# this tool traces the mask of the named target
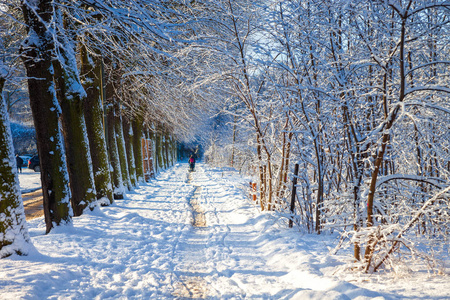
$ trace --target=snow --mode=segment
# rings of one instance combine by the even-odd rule
[[[424,272],[406,274],[398,278],[378,274],[366,275],[344,271],[346,262],[351,261],[351,253],[329,254],[328,249],[334,247],[336,235],[307,235],[286,227],[286,220],[272,212],[260,212],[257,205],[247,198],[245,187],[249,184],[234,171],[209,168],[198,162],[195,171],[189,175],[187,164],[179,164],[159,174],[157,179],[142,185],[107,207],[98,206],[95,210],[73,219],[73,225],[56,227],[46,236],[43,217],[27,222],[35,250],[27,256],[16,255],[0,260],[0,294],[2,299],[176,299],[184,298],[233,299],[393,299],[445,299],[450,297],[450,282],[446,276],[432,276]],[[194,209],[206,219],[206,226],[193,227]]]
[[[22,173],[18,173],[19,180],[21,192],[22,194],[31,192],[40,189],[41,187],[40,172],[36,172],[33,170],[29,169],[26,167],[22,167]]]

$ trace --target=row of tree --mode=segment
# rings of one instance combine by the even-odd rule
[[[189,95],[185,95],[177,88],[181,83],[180,76],[172,69],[171,53],[175,45],[182,46],[187,29],[183,3],[135,1],[128,3],[121,1],[80,1],[48,0],[31,1],[21,0],[1,5],[1,26],[10,30],[2,31],[2,45],[8,45],[3,49],[0,67],[0,93],[6,82],[19,81],[20,67],[25,67],[29,93],[30,104],[37,136],[37,146],[40,162],[46,229],[47,234],[55,226],[71,223],[73,216],[79,216],[87,209],[93,210],[98,205],[108,205],[159,171],[172,165],[176,159],[177,142],[192,140],[194,135],[189,129],[194,127],[195,113],[188,117],[186,104],[193,101]],[[6,104],[2,98],[0,130],[1,161],[0,170],[0,257],[26,252],[26,245],[29,241],[17,178]],[[15,39],[10,39],[9,32],[14,32]]]

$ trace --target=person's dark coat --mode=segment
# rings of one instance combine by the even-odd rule
[[[23,160],[20,156],[16,155],[16,163],[18,170],[20,170],[21,172],[22,166],[24,162]]]

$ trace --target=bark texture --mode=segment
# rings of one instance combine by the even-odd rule
[[[81,51],[82,71],[83,85],[87,95],[83,105],[86,123],[86,127],[89,143],[97,198],[101,205],[108,205],[113,203],[113,193],[109,168],[109,161],[106,142],[104,124],[104,114],[102,104],[102,74],[101,61],[98,57],[90,58],[86,48],[82,47]]]
[[[108,151],[110,160],[111,168],[111,175],[113,186],[113,191],[114,199],[123,199],[125,191],[124,188],[119,156],[116,138],[115,127],[116,129],[115,123],[116,119],[115,116],[115,112],[112,105],[108,105],[107,112],[107,131]]]
[[[75,55],[72,49],[72,45],[69,41],[64,32],[61,32],[59,37],[61,46],[59,49],[59,59],[54,61],[55,75],[57,86],[57,94],[62,111],[62,122],[70,182],[70,186],[72,194],[72,205],[75,216],[80,216],[86,207],[93,211],[97,203],[96,192],[94,180],[88,139],[87,134],[83,108],[86,97],[86,93],[82,87],[77,68]]]
[[[133,135],[132,139],[134,156],[136,173],[136,179],[138,183],[144,182],[144,174],[143,157],[142,148],[143,128],[142,119],[139,117],[135,117],[132,121]]]
[[[49,233],[54,224],[58,225],[71,222],[72,212],[70,201],[71,196],[63,143],[59,125],[59,118],[61,110],[57,100],[54,82],[54,72],[52,64],[54,49],[53,33],[48,29],[54,15],[53,0],[43,0],[37,2],[38,10],[30,7],[28,3],[22,2],[22,8],[25,21],[28,26],[28,36],[23,44],[22,57],[27,72],[30,103],[37,136],[37,147],[40,160],[41,177],[43,192],[46,232]]]
[[[114,103],[115,117],[115,122],[116,140],[118,151],[123,183],[124,185],[129,191],[132,190],[132,187],[129,174],[128,163],[127,158],[127,154],[124,137],[122,117],[121,115],[120,106],[118,102]]]
[[[134,156],[134,146],[132,142],[134,133],[131,126],[130,121],[125,116],[123,119],[123,129],[124,141],[128,166],[129,180],[132,187],[135,187],[137,184],[136,174],[136,170]]]

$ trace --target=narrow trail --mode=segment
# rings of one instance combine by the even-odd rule
[[[176,264],[174,270],[177,280],[173,285],[175,290],[172,295],[176,297],[195,299],[203,299],[207,297],[208,293],[208,285],[203,277],[211,270],[205,263],[207,260],[206,248],[210,235],[207,227],[204,210],[199,200],[202,192],[202,186],[196,185],[191,197],[188,200],[192,215],[192,227],[184,235],[180,236],[174,255],[176,259]],[[191,184],[193,173],[189,172],[187,184]]]
[[[248,271],[255,268],[265,267],[265,256],[256,252],[258,245],[253,244],[259,234],[256,230],[233,229],[233,223],[245,220],[246,216],[236,216],[237,207],[227,201],[239,195],[235,189],[225,191],[220,182],[214,182],[200,165],[195,172],[189,173],[187,184],[195,188],[187,200],[191,211],[191,227],[180,236],[174,254],[174,272],[176,280],[173,284],[174,288],[173,296],[184,299],[201,299],[210,298],[215,299],[222,298],[245,299],[247,294],[247,283],[263,281],[268,274],[257,276],[257,271]],[[232,247],[240,247],[243,252],[239,253],[233,253]],[[253,291],[258,295],[261,291]]]

